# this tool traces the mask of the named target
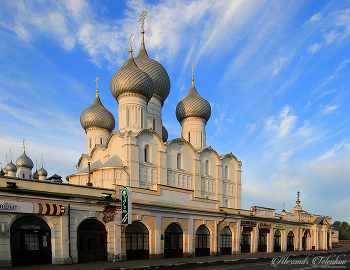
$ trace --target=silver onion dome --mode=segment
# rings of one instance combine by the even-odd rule
[[[111,132],[114,129],[115,125],[115,120],[113,115],[103,106],[101,102],[98,94],[98,90],[96,90],[96,97],[92,105],[83,111],[80,117],[80,121],[81,125],[85,131],[89,128],[92,127],[102,128],[107,130]]]
[[[138,56],[134,60],[138,68],[143,71],[147,73],[151,79],[154,87],[154,91],[153,94],[161,98],[164,103],[169,94],[171,85],[169,76],[165,69],[160,63],[153,59],[149,58],[145,47],[144,38],[144,30],[142,30],[142,40],[140,50]]]
[[[36,180],[39,179],[38,171],[37,170],[32,174],[32,178]]]
[[[47,176],[48,174],[46,170],[42,167],[42,168],[38,170],[38,175],[41,176]]]
[[[204,119],[208,121],[211,115],[211,107],[208,101],[200,96],[196,90],[195,86],[194,85],[194,78],[192,78],[192,85],[190,90],[188,94],[177,104],[176,111],[176,116],[180,124],[182,120],[189,117],[198,117]]]
[[[163,125],[162,127],[162,138],[163,142],[166,142],[168,139],[168,134],[167,130]]]
[[[5,167],[6,172],[17,172],[17,168],[15,164],[11,163],[13,162],[11,160],[10,163],[8,163]]]
[[[24,168],[32,169],[34,166],[34,165],[31,159],[26,155],[25,150],[22,155],[16,160],[16,166],[19,168],[23,167]]]
[[[149,101],[152,97],[154,88],[151,78],[145,72],[140,70],[136,65],[132,56],[132,48],[129,49],[130,55],[129,60],[125,63],[123,65],[113,76],[110,82],[110,89],[112,94],[114,98],[118,101],[119,96],[125,93],[131,93],[138,94],[144,97]]]

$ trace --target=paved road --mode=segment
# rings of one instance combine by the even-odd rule
[[[237,269],[252,270],[278,269],[283,270],[297,270],[316,269],[320,268],[325,269],[350,269],[350,254],[335,254],[333,255],[319,255],[299,256],[294,257],[292,256],[287,257],[285,256],[278,256],[275,260],[267,259],[263,262],[259,259],[253,260],[249,262],[243,263],[233,264],[233,262],[222,263],[206,265],[188,265],[190,266],[182,265],[181,270],[225,270]],[[167,270],[171,268],[174,269],[174,267],[167,267],[161,269]]]

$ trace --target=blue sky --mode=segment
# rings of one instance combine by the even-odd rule
[[[34,162],[43,154],[45,167],[50,175],[60,172],[63,177],[75,172],[75,166],[81,154],[86,152],[85,133],[79,122],[81,112],[93,103],[96,76],[100,78],[99,87],[102,102],[117,120],[118,105],[109,91],[110,79],[128,57],[128,38],[131,33],[135,34],[133,42],[134,51],[138,52],[140,44],[140,29],[138,18],[142,10],[147,10],[145,43],[150,57],[160,61],[168,72],[171,82],[171,92],[163,107],[163,124],[168,130],[170,139],[179,137],[181,130],[175,116],[176,104],[189,92],[191,81],[191,66],[195,65],[195,84],[198,91],[212,105],[212,115],[207,125],[207,145],[211,145],[220,154],[231,152],[242,162],[242,207],[246,209],[253,205],[269,207],[281,212],[284,201],[288,211],[295,206],[296,192],[301,191],[301,205],[308,212],[333,216],[333,220],[350,221],[350,180],[350,125],[349,121],[350,21],[350,1],[204,1],[181,1],[177,0],[157,1],[87,1],[83,0],[51,1],[2,1],[0,12],[0,112],[1,118],[0,141],[0,160],[4,165],[6,152],[11,148],[14,161],[22,154],[22,138],[26,139],[26,152]]]

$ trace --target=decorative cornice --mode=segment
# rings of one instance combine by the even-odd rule
[[[147,103],[148,103],[148,99],[144,96],[136,93],[132,93],[129,92],[125,93],[124,93],[118,96],[117,101],[119,105],[119,100],[124,97],[132,96],[139,97],[145,100],[146,102]]]

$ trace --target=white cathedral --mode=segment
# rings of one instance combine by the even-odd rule
[[[206,134],[205,127],[211,115],[211,108],[209,102],[200,96],[196,90],[192,71],[192,85],[187,95],[176,106],[176,116],[182,127],[181,137],[168,141],[168,133],[162,122],[162,107],[170,91],[170,78],[162,65],[148,56],[144,41],[144,31],[142,26],[142,38],[140,50],[137,57],[133,58],[131,44],[129,58],[113,76],[110,82],[111,93],[118,103],[118,117],[119,129],[115,130],[115,118],[101,103],[98,92],[98,83],[96,87],[96,97],[92,105],[83,111],[80,118],[80,122],[87,135],[87,154],[83,154],[80,158],[77,165],[77,173],[68,176],[67,180],[70,184],[83,185],[91,185],[95,187],[112,188],[116,185],[128,186],[147,189],[156,189],[157,184],[169,186],[194,191],[194,197],[216,200],[220,202],[220,206],[241,209],[241,169],[242,163],[231,153],[220,155],[209,146],[206,146]]]

